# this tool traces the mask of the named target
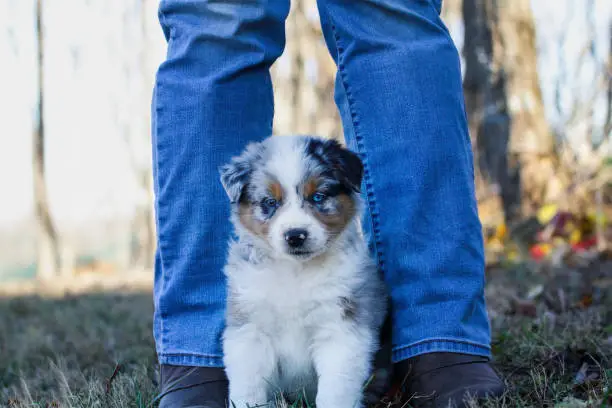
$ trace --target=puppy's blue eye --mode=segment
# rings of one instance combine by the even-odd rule
[[[323,193],[315,193],[311,198],[314,203],[320,203],[324,201],[326,197]]]
[[[275,208],[278,206],[278,202],[276,199],[272,198],[268,198],[264,200],[264,205],[269,208]]]

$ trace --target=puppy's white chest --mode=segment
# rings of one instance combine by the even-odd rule
[[[314,395],[316,382],[312,353],[317,334],[328,325],[333,325],[343,314],[337,299],[342,295],[341,285],[335,285],[328,275],[306,270],[277,270],[273,271],[267,270],[266,276],[251,282],[255,286],[245,287],[241,295],[241,301],[250,308],[250,320],[255,328],[260,331],[270,340],[277,362],[276,385],[289,393],[300,392],[304,386],[310,385],[312,389],[305,389],[307,394]]]
[[[277,372],[276,378],[278,387],[288,393],[295,394],[301,392],[302,388],[306,387],[305,391],[313,397],[316,385],[316,376],[311,352],[312,338],[312,329],[296,322],[291,322],[285,319],[283,328],[278,332],[276,337],[272,339],[273,346],[277,359]]]
[[[300,340],[310,340],[317,329],[322,325],[336,317],[340,317],[341,311],[337,301],[342,291],[329,280],[319,276],[307,276],[308,270],[299,273],[273,274],[277,277],[270,277],[268,282],[248,292],[243,300],[251,302],[254,322],[271,336],[280,339],[286,339],[287,343],[300,344]],[[246,299],[251,296],[256,292],[255,298]]]

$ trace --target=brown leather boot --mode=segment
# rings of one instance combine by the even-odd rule
[[[468,406],[465,401],[469,396],[477,399],[487,397],[499,397],[505,392],[505,385],[499,376],[489,363],[489,359],[485,357],[456,353],[437,352],[420,355],[400,362],[395,365],[395,379],[401,383],[402,400],[414,408],[446,408],[451,407],[464,408]]]
[[[228,397],[228,383],[224,369],[220,368],[165,365],[161,365],[160,372],[161,391],[159,408],[226,408]]]

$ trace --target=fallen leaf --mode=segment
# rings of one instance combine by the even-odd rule
[[[547,256],[551,251],[552,248],[550,244],[544,243],[540,243],[531,247],[530,252],[531,255],[533,259],[537,260],[541,260]]]
[[[570,234],[569,238],[569,242],[573,245],[578,244],[582,239],[582,231],[578,229],[574,229]]]
[[[572,249],[577,252],[582,252],[590,249],[597,245],[597,239],[595,236],[588,238],[574,244],[572,244]]]
[[[590,307],[593,303],[593,298],[592,294],[584,294],[578,303],[577,306],[582,308],[586,308]]]
[[[537,214],[537,218],[540,223],[544,225],[545,224],[549,223],[557,213],[558,211],[558,205],[554,204],[546,204],[539,209]]]

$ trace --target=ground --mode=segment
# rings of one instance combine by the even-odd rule
[[[91,283],[59,285],[60,289],[31,285],[27,290],[0,288],[0,407],[156,407],[157,369],[152,337],[152,303],[149,279],[112,285]],[[612,407],[612,297],[610,293],[610,264],[591,266],[588,273],[579,268],[558,270],[521,265],[507,265],[491,268],[487,275],[487,299],[492,323],[495,364],[506,380],[510,390],[503,398],[480,406],[503,407]],[[382,407],[393,403],[383,402]]]

